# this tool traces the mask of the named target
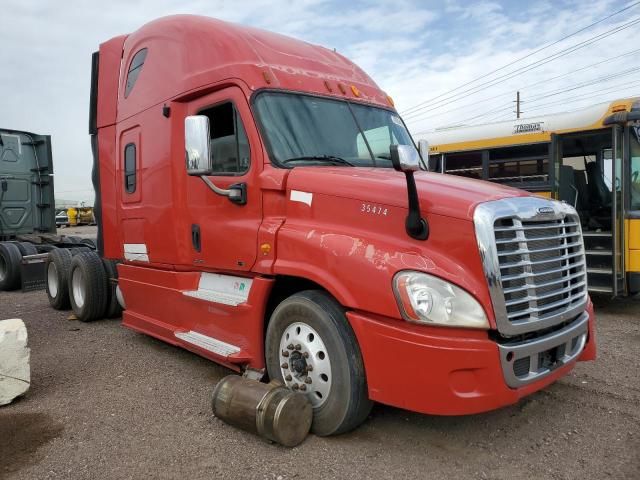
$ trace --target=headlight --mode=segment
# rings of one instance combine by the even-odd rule
[[[473,328],[489,328],[489,323],[482,307],[470,294],[458,287],[437,277],[422,272],[404,271],[396,274],[394,278],[394,292],[402,315],[405,320],[416,323]]]

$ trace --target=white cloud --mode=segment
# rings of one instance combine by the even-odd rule
[[[99,5],[93,2],[71,1],[62,3],[21,0],[4,0],[0,40],[0,93],[0,126],[52,134],[57,192],[60,197],[86,199],[91,197],[90,173],[91,159],[87,133],[90,57],[100,43],[116,35],[132,31],[153,18],[174,13],[197,13],[272,30],[336,49],[359,64],[386,91],[393,96],[400,112],[478,77],[486,79],[488,72],[533,52],[540,47],[605,16],[625,6],[612,0],[570,0],[562,2],[547,0],[513,5],[509,3],[452,1],[446,3],[405,0],[390,2],[341,2],[326,0],[255,0],[243,2],[224,0],[144,0],[136,2],[116,0]],[[637,48],[637,25],[564,58],[477,93],[471,92],[443,103],[441,108],[420,111],[421,115],[408,115],[406,119],[413,132],[461,121],[500,108],[493,116],[508,115],[516,89],[522,90],[523,110],[538,113],[596,102],[595,91],[612,97],[640,90],[640,73],[567,93],[567,98],[583,96],[565,105],[540,106],[565,98],[560,96],[534,102],[535,97],[612,72],[618,72],[640,63],[640,55],[636,54],[548,82],[540,80],[568,73],[584,66]],[[610,28],[614,23],[629,20],[640,13],[639,7],[500,72],[505,73]],[[625,82],[627,87],[604,89]],[[489,115],[477,121],[493,118]]]

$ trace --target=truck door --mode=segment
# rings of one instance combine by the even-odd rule
[[[188,231],[184,232],[191,247],[193,264],[199,267],[220,270],[250,270],[256,259],[258,229],[262,219],[262,206],[260,189],[257,183],[257,176],[262,169],[262,148],[246,97],[238,87],[230,87],[190,102],[186,115],[206,115],[210,119],[211,149],[215,172],[208,178],[217,186],[224,189],[235,183],[245,183],[247,190],[247,202],[244,206],[233,203],[226,197],[218,195],[209,189],[200,177],[187,177],[187,212],[183,212],[190,220]]]

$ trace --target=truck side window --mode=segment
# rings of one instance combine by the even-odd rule
[[[136,53],[133,58],[130,65],[128,70],[125,88],[125,98],[128,97],[136,82],[141,71],[147,55],[147,48],[143,48]]]
[[[250,156],[248,139],[240,117],[233,103],[227,102],[207,109],[198,113],[210,118],[211,146],[211,154],[213,158],[213,175],[239,175],[249,170]]]
[[[136,147],[134,143],[130,143],[126,145],[124,152],[124,181],[125,189],[127,193],[134,193],[136,189]]]

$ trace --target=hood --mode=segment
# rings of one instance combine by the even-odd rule
[[[359,200],[376,204],[408,208],[406,179],[404,173],[385,168],[335,167],[299,167],[293,169],[287,179],[287,189],[322,194]],[[511,197],[527,196],[532,194],[521,190],[485,181],[470,179],[453,175],[428,172],[416,172],[415,176],[421,211],[425,214],[435,214],[464,219],[472,220],[474,209],[479,203]]]

